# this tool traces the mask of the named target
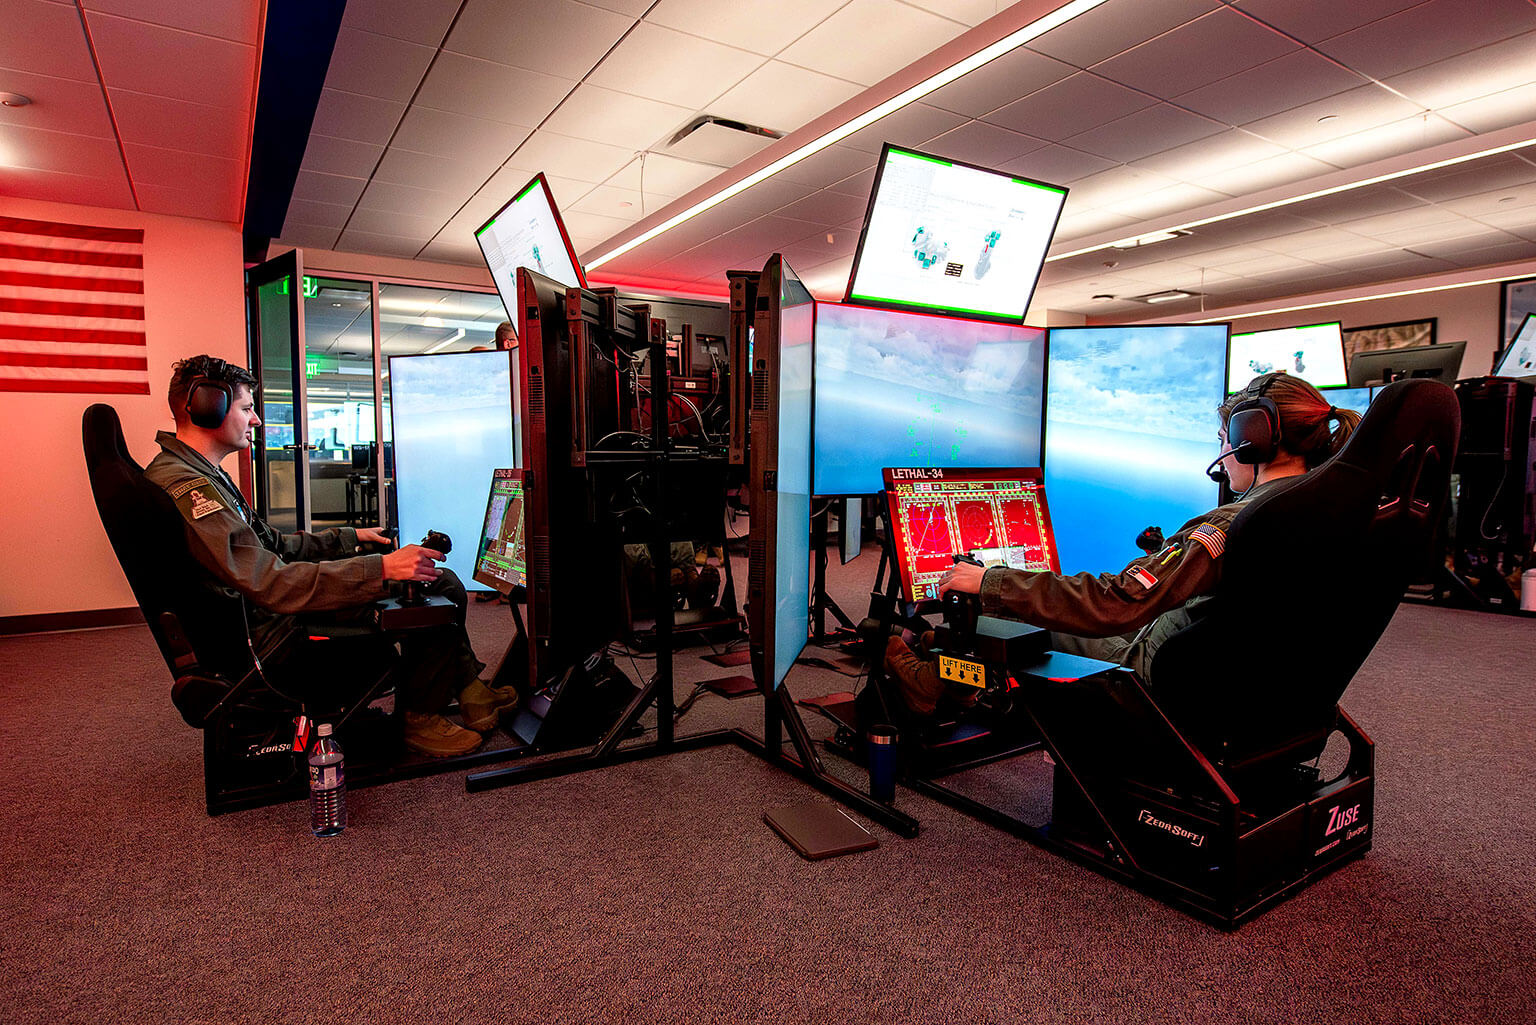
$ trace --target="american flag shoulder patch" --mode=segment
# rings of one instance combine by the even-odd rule
[[[1146,589],[1150,589],[1157,584],[1157,578],[1143,567],[1138,567],[1130,571],[1130,576],[1139,583]]]
[[[1224,551],[1225,543],[1225,535],[1223,530],[1209,523],[1203,523],[1189,534],[1189,539],[1203,547],[1213,559],[1220,557]]]

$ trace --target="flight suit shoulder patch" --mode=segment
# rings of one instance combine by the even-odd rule
[[[208,487],[211,482],[204,476],[197,476],[177,483],[167,488],[167,492],[172,499],[178,501],[192,489]]]
[[[1223,554],[1225,545],[1225,533],[1223,529],[1211,523],[1207,522],[1201,524],[1187,536],[1190,541],[1198,544],[1205,549],[1212,559],[1218,558]]]

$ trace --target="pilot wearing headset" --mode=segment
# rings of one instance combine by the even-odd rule
[[[401,637],[401,666],[396,675],[398,697],[404,709],[406,741],[414,750],[439,758],[470,752],[482,742],[476,731],[493,729],[500,714],[517,703],[513,688],[491,688],[478,677],[485,667],[473,654],[461,618],[467,595],[454,573],[436,566],[443,554],[412,544],[384,554],[358,554],[360,541],[392,548],[393,542],[376,528],[347,528],[282,534],[255,514],[220,465],[228,456],[252,446],[252,430],[261,425],[253,393],[255,378],[243,368],[203,354],[175,363],[167,395],[177,430],[156,434],[161,450],[145,470],[146,478],[166,491],[182,515],[190,551],[209,575],[199,586],[222,597],[237,592],[246,599],[251,638],[258,649],[297,615],[325,614],[329,619],[371,622],[369,603],[389,596],[393,582],[416,581],[454,601],[461,610],[458,624],[409,631]],[[468,729],[455,725],[439,714],[455,696]]]
[[[981,613],[1017,619],[1052,630],[1055,649],[1113,662],[1132,668],[1150,686],[1149,670],[1155,650],[1165,639],[1192,623],[1191,608],[1211,595],[1220,580],[1226,532],[1246,501],[1263,495],[1273,482],[1309,471],[1339,450],[1361,420],[1358,413],[1333,407],[1315,387],[1298,377],[1271,372],[1256,378],[1218,407],[1222,453],[1207,471],[1218,482],[1225,480],[1239,498],[1187,522],[1158,549],[1135,560],[1118,573],[1062,575],[959,563],[938,582],[941,596],[949,590],[981,595]],[[913,713],[932,716],[938,701],[954,697],[932,667],[897,636],[889,641],[885,661]]]

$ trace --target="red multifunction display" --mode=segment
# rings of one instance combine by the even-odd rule
[[[954,565],[956,555],[969,554],[986,566],[1005,566],[1017,569],[1060,572],[1060,565],[1039,468],[1008,469],[988,468],[885,468],[884,477],[902,594],[908,602],[923,602],[938,599],[938,579]]]

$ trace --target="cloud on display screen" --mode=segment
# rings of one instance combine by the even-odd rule
[[[883,488],[881,469],[892,466],[1037,466],[1040,461],[1040,418],[1044,387],[1044,331],[1035,328],[818,303],[815,334],[815,493],[822,495],[874,494]]]
[[[1117,571],[1140,554],[1133,541],[1141,530],[1155,524],[1171,535],[1188,520],[1214,507],[1219,491],[1203,471],[1219,452],[1217,407],[1225,396],[1226,325],[1156,326],[1054,329],[1050,331],[1045,449],[1045,482],[1064,573]]]

